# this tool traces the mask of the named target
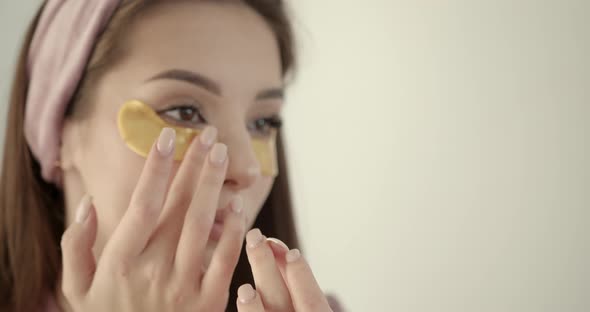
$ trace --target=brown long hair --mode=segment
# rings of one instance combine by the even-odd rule
[[[60,239],[65,229],[65,207],[62,191],[54,185],[46,182],[41,176],[39,163],[32,155],[24,136],[24,117],[28,80],[26,64],[29,47],[39,16],[42,11],[42,6],[27,32],[17,65],[10,99],[0,186],[0,311],[28,312],[36,310],[45,301],[47,293],[55,293],[61,267]],[[94,80],[115,61],[119,40],[123,31],[142,10],[159,1],[153,0],[125,0],[114,14],[108,26],[98,39],[96,45],[78,89],[70,104],[71,109],[85,92],[90,81]],[[279,133],[278,142],[278,158],[280,175],[276,179],[271,192],[257,218],[254,227],[258,227],[267,235],[280,238],[291,247],[298,247],[298,243],[291,204],[283,141]],[[287,76],[294,66],[295,56],[293,33],[285,6],[281,0],[243,0],[242,2],[262,16],[275,34],[280,51],[283,75]],[[235,311],[235,304],[237,287],[244,283],[254,283],[248,263],[243,250],[231,284],[228,311]]]

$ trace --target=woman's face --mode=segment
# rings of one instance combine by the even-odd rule
[[[262,18],[244,5],[186,1],[164,3],[143,13],[124,36],[124,54],[100,79],[90,90],[90,102],[76,104],[80,106],[89,105],[89,113],[84,118],[67,120],[63,135],[62,158],[68,222],[72,220],[79,201],[85,193],[93,197],[98,216],[98,232],[95,252],[98,256],[126,210],[144,164],[144,159],[129,149],[120,137],[117,126],[117,113],[127,100],[138,99],[149,105],[169,122],[176,125],[203,129],[205,125],[214,125],[218,130],[218,140],[228,145],[229,167],[219,202],[219,209],[225,208],[235,193],[242,196],[249,226],[253,223],[271,189],[274,178],[260,175],[258,162],[252,149],[250,138],[256,130],[251,127],[256,121],[279,115],[282,107],[282,91],[283,84],[278,46],[273,33]],[[209,240],[209,253],[215,246],[215,241]],[[181,110],[174,107],[189,107]]]

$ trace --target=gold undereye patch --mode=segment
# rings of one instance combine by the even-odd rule
[[[168,127],[173,128],[176,132],[175,152],[174,159],[178,161],[182,160],[190,144],[194,138],[200,134],[200,131],[196,129],[176,126],[170,124],[164,120],[149,106],[140,101],[134,100],[125,103],[121,108],[118,115],[118,125],[120,136],[129,148],[136,153],[143,157],[147,157],[150,151],[152,146],[159,136],[163,128]],[[262,175],[274,177],[278,174],[278,169],[276,153],[276,138],[277,132],[274,128],[270,136],[263,138],[252,138],[252,146],[256,156],[260,164]]]

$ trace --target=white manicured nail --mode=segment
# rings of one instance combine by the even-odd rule
[[[82,223],[88,218],[90,210],[90,208],[92,204],[92,197],[88,195],[85,195],[82,199],[78,207],[76,212],[75,221],[78,223]]]

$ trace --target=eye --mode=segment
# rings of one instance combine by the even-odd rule
[[[272,130],[276,129],[280,129],[282,125],[282,120],[277,116],[274,116],[266,118],[261,118],[254,121],[248,125],[248,129],[256,136],[260,136],[264,137],[271,136]]]
[[[204,118],[201,113],[197,107],[185,105],[186,106],[178,106],[171,108],[165,110],[160,113],[164,118],[175,123],[185,124],[191,126],[206,122]]]

